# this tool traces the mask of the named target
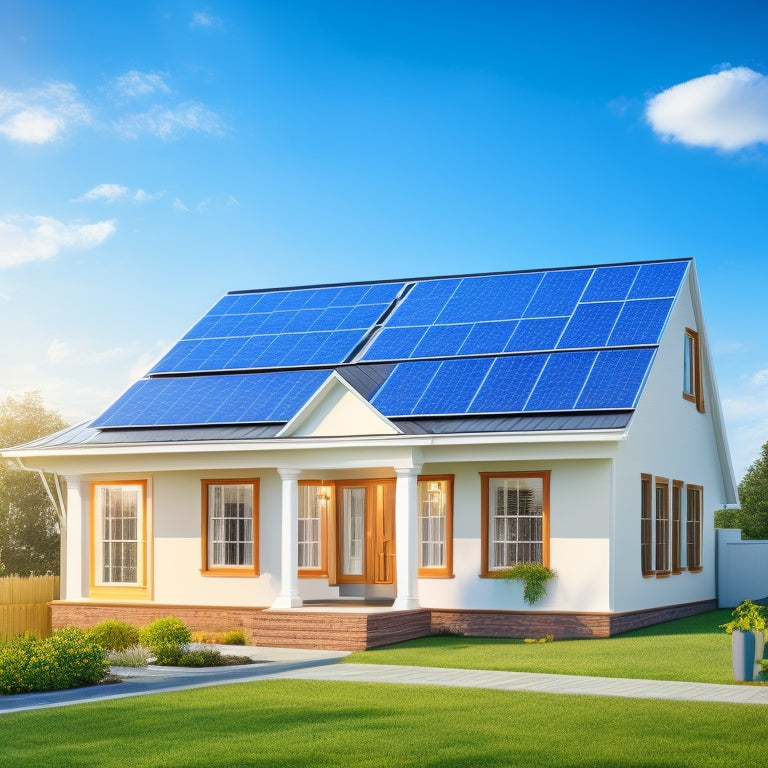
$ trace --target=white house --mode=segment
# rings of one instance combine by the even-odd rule
[[[161,615],[179,615],[195,629],[244,627],[260,643],[359,648],[434,632],[520,636],[602,636],[716,607],[714,509],[738,502],[693,261],[677,260],[517,272],[234,292],[223,297],[150,372],[93,421],[3,453],[65,480],[66,539],[63,599],[53,604],[54,625],[89,624],[113,616],[140,624]],[[519,560],[544,563],[558,572],[545,597],[533,606],[524,603],[521,584],[491,577]]]

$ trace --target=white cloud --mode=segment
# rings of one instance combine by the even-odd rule
[[[164,73],[158,72],[143,73],[136,70],[130,70],[129,72],[116,78],[113,82],[114,87],[118,94],[125,98],[133,98],[150,95],[156,92],[169,93],[171,90],[164,79],[168,76]]]
[[[0,268],[10,267],[19,264],[53,258],[63,249],[72,248],[90,248],[99,245],[109,238],[116,230],[116,221],[107,220],[91,224],[84,224],[77,221],[66,224],[51,217],[23,215],[7,217],[0,220]]]
[[[733,151],[759,143],[768,143],[768,77],[746,67],[735,67],[678,84],[660,93],[649,100],[646,107],[646,117],[655,132],[665,139],[693,146],[710,147]]]
[[[115,126],[118,131],[129,138],[136,138],[142,134],[150,134],[165,140],[172,140],[182,133],[191,132],[213,134],[223,134],[223,123],[218,115],[199,102],[187,102],[172,108],[155,105],[146,113],[129,115],[116,122]]]
[[[70,83],[51,82],[40,88],[19,92],[0,90],[0,134],[13,141],[28,143],[41,144],[56,140],[72,125],[86,124],[90,122],[89,110],[79,101],[76,87]]]
[[[100,184],[95,187],[80,197],[76,198],[71,201],[76,203],[97,200],[101,200],[111,203],[124,199],[130,198],[139,203],[149,202],[163,196],[165,192],[148,193],[141,188],[133,192],[126,186],[117,184]]]
[[[209,13],[201,11],[194,12],[190,23],[190,27],[194,28],[207,27],[211,27],[217,24],[218,19]]]
[[[173,206],[177,211],[184,213],[188,213],[189,209],[181,200],[178,196],[174,201]]]
[[[73,200],[72,202],[81,202],[93,200],[104,200],[110,203],[128,196],[130,192],[128,188],[122,185],[105,183],[98,185],[80,197]]]
[[[52,362],[58,362],[70,356],[71,352],[69,345],[65,342],[58,339],[53,339],[47,350],[48,359]]]

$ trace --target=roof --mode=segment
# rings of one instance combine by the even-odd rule
[[[405,434],[460,432],[619,428],[625,426],[640,396],[673,305],[691,262],[687,259],[485,274],[435,277],[232,292],[226,295],[141,379],[89,425],[99,432],[86,438],[87,442],[143,441],[149,439],[190,439],[222,434],[270,437],[297,415],[335,372]]]

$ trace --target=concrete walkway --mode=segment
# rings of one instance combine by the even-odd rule
[[[158,667],[140,669],[112,667],[114,673],[122,682],[69,690],[7,696],[0,696],[0,714],[27,710],[62,706],[217,685],[264,680],[289,679],[431,685],[568,694],[768,705],[768,685],[731,685],[509,672],[363,664],[338,664],[347,652],[224,646],[222,652],[252,656],[259,664],[201,669]]]

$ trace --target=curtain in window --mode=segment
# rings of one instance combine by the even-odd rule
[[[253,566],[253,529],[252,486],[248,484],[209,485],[208,513],[209,521],[208,541],[209,551],[209,566]]]
[[[366,492],[365,488],[344,488],[342,499],[342,572],[346,575],[363,575],[364,571],[365,515],[365,506]]]
[[[447,488],[448,484],[446,480],[427,480],[418,482],[419,535],[420,539],[419,556],[419,568],[444,568],[446,564],[446,525],[447,503]]]
[[[298,569],[320,569],[322,565],[321,534],[322,506],[325,502],[322,494],[328,491],[320,486],[299,486],[298,528]]]

